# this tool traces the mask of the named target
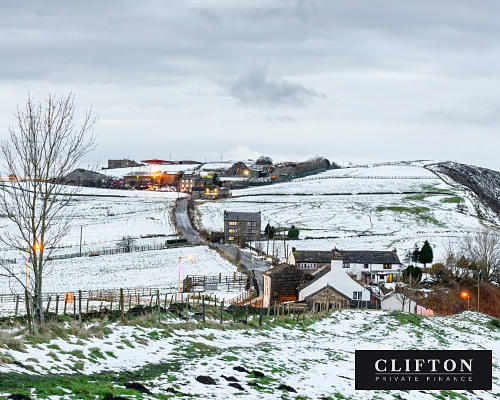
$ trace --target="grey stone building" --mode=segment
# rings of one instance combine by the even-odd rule
[[[252,241],[260,239],[261,227],[261,213],[259,212],[251,213],[253,212],[232,212],[224,211],[224,239],[225,243],[240,243],[243,241]]]

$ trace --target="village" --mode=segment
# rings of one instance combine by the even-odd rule
[[[223,230],[209,232],[195,231],[196,223],[183,227],[182,236],[195,244],[203,244],[222,251],[238,263],[252,284],[247,284],[245,293],[238,297],[238,304],[268,308],[285,306],[312,312],[326,312],[337,309],[358,308],[393,310],[432,316],[434,311],[419,304],[411,298],[411,274],[402,279],[406,267],[400,260],[396,250],[338,249],[332,243],[332,248],[316,251],[296,249],[299,230],[293,226],[273,227],[268,224],[264,230],[263,217],[260,212],[223,212]],[[315,175],[333,169],[340,169],[339,165],[319,157],[300,163],[285,162],[274,164],[269,157],[261,156],[258,160],[203,163],[189,160],[171,161],[155,159],[138,162],[129,159],[109,160],[107,166],[102,168],[104,176],[99,173],[81,174],[79,179],[71,180],[76,174],[69,174],[67,183],[92,186],[110,185],[116,189],[178,192],[188,196],[188,215],[192,218],[195,201],[216,201],[231,197],[232,190],[280,183]],[[203,283],[211,276],[185,276],[182,287],[186,292],[203,293],[207,287]],[[250,255],[241,257],[242,252]]]

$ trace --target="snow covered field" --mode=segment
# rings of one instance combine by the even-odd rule
[[[179,258],[181,258],[181,280],[188,275],[215,275],[230,276],[236,271],[236,267],[224,259],[215,251],[205,246],[194,246],[161,250],[77,258],[73,258],[65,260],[55,260],[50,263],[48,273],[44,279],[44,293],[52,293],[61,294],[68,292],[104,290],[153,288],[159,288],[162,294],[175,292],[178,287],[179,267]],[[22,293],[22,289],[3,276],[0,280],[0,293]],[[15,305],[14,301],[0,302],[0,316],[13,314]],[[233,292],[219,293],[219,297],[228,298],[236,297],[240,292]],[[25,266],[20,265],[18,269],[19,276],[24,277]]]
[[[198,202],[198,209],[202,215],[202,223],[208,231],[223,229],[223,211],[261,211],[263,229],[268,222],[274,226],[297,227],[301,230],[299,239],[289,245],[302,249],[330,249],[335,246],[346,249],[364,249],[381,250],[397,248],[400,258],[417,243],[421,246],[424,240],[429,240],[438,256],[444,244],[449,240],[453,242],[466,233],[483,229],[475,208],[480,205],[462,188],[450,185],[432,172],[419,166],[385,166],[331,170],[320,174],[286,183],[232,191],[234,197],[215,202]],[[460,201],[465,206],[462,212],[457,207]]]
[[[60,244],[61,248],[54,253],[70,253],[79,251],[80,235],[82,232],[83,252],[96,251],[105,248],[116,247],[116,242],[125,236],[130,236],[136,239],[136,244],[150,244],[162,242],[176,237],[176,231],[170,220],[170,213],[177,197],[185,195],[176,193],[128,190],[117,190],[93,188],[82,188],[78,195],[74,197],[65,212],[74,217],[70,231],[63,239]],[[25,255],[12,253],[2,246],[0,250],[5,258],[13,258],[18,257],[22,259]],[[0,218],[0,229],[4,230],[13,229],[12,223],[5,218]],[[141,236],[162,234],[171,237],[160,237],[141,240]]]
[[[91,338],[82,340],[72,335],[68,340],[58,339],[45,343],[27,346],[26,352],[10,349],[5,357],[11,362],[0,364],[0,372],[28,373],[26,367],[43,374],[53,373],[57,374],[72,373],[78,368],[79,373],[88,374],[137,370],[156,364],[164,366],[157,376],[144,378],[140,381],[153,393],[142,398],[159,398],[171,388],[198,398],[234,399],[235,397],[253,399],[277,399],[284,393],[277,387],[282,384],[290,386],[297,391],[288,395],[302,399],[333,398],[344,399],[434,399],[442,395],[464,399],[495,399],[500,391],[500,330],[490,325],[490,317],[470,312],[446,317],[406,319],[384,311],[342,310],[308,326],[288,325],[265,329],[245,328],[221,330],[210,328],[164,330],[156,328],[141,328],[112,324],[103,339]],[[354,351],[358,349],[465,349],[476,350],[485,349],[493,351],[493,391],[354,391]],[[237,366],[262,372],[266,377],[260,379],[232,369]],[[216,385],[203,385],[194,379],[200,375],[213,377]],[[230,387],[222,375],[235,377],[244,390]],[[69,393],[51,399],[70,399]],[[11,363],[15,360],[22,363],[25,367]],[[250,382],[257,382],[258,386],[250,386]]]

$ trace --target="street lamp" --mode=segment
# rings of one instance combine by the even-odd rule
[[[27,249],[26,274],[26,290],[28,290],[28,283],[29,265],[29,248]],[[38,242],[36,242],[33,247],[34,252],[34,256],[36,256],[36,250],[38,250],[42,248],[42,245]]]
[[[467,310],[469,310],[469,293],[464,291],[464,292],[461,293],[461,296],[465,298],[466,297],[467,297],[467,301],[468,307],[467,305]]]

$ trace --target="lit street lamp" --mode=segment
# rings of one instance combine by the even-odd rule
[[[469,293],[464,291],[464,292],[461,293],[461,296],[465,298],[466,296],[467,298],[467,310],[469,310]]]
[[[26,290],[28,290],[28,283],[29,265],[29,247],[27,250],[26,273]],[[36,256],[36,250],[38,250],[42,248],[42,245],[38,242],[37,241],[33,247],[34,252],[34,256]]]

